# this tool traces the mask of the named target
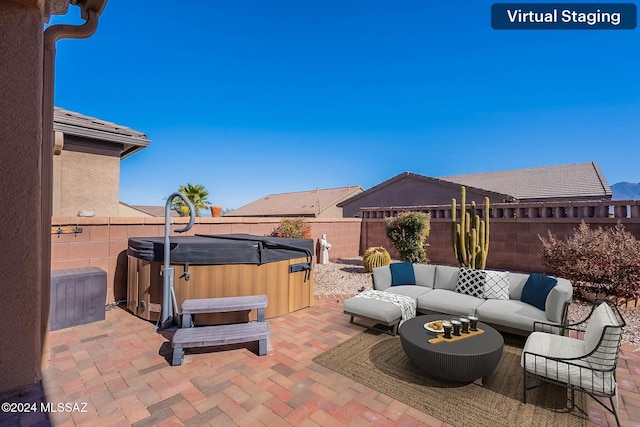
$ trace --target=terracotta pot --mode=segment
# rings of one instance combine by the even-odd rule
[[[213,217],[219,217],[221,216],[222,208],[221,206],[210,206],[211,213]]]

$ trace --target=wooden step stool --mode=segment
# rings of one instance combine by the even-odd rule
[[[184,357],[184,348],[202,347],[259,341],[259,355],[266,355],[267,349],[267,342],[270,333],[269,324],[264,321],[264,310],[268,303],[266,295],[199,299],[184,300],[182,307],[183,316],[182,323],[183,327],[177,330],[172,339],[173,355],[172,366],[180,365]],[[258,322],[208,326],[199,326],[193,327],[192,317],[194,314],[211,313],[251,310],[257,309]]]

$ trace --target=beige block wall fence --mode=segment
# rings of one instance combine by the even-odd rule
[[[164,218],[150,217],[138,218],[106,217],[102,218],[54,217],[52,221],[52,227],[78,226],[83,232],[76,234],[51,234],[52,251],[51,270],[85,267],[98,267],[107,272],[108,287],[107,294],[108,302],[126,300],[127,262],[127,242],[130,237],[157,237],[164,236]],[[319,249],[318,242],[324,232],[332,246],[330,253],[331,258],[358,257],[359,250],[361,219],[318,219],[308,220],[311,226],[312,237],[316,243],[316,256]],[[280,218],[223,218],[196,218],[196,222],[192,229],[180,235],[244,233],[262,236],[267,235],[278,225]],[[172,229],[183,227],[188,222],[188,218],[172,218]],[[180,234],[172,232],[172,237]]]
[[[108,301],[126,300],[127,261],[126,253],[128,237],[151,237],[164,235],[164,218],[76,218],[62,217],[53,219],[53,226],[79,226],[84,231],[76,235],[70,234],[52,235],[52,270],[92,266],[101,268],[108,273]],[[513,218],[491,218],[490,252],[487,267],[499,270],[548,273],[539,256],[541,245],[539,235],[546,236],[549,230],[560,237],[571,235],[583,218],[537,218],[533,219]],[[399,257],[385,236],[384,218],[339,218],[335,219],[308,219],[316,246],[316,256],[319,250],[318,241],[324,232],[332,245],[330,259],[360,256],[369,246],[383,246],[388,249],[395,260]],[[194,227],[185,235],[244,233],[258,235],[267,235],[278,225],[280,218],[197,218]],[[457,265],[452,253],[450,238],[450,220],[445,218],[432,218],[427,254],[432,264]],[[613,227],[620,220],[626,228],[640,240],[640,217],[627,218],[584,218],[591,226]],[[180,227],[187,222],[187,218],[172,218],[172,229]]]
[[[582,219],[558,219],[548,218],[526,219],[492,218],[490,224],[490,237],[489,256],[487,262],[487,268],[492,269],[525,272],[550,273],[542,262],[540,255],[542,244],[538,236],[547,236],[549,231],[559,237],[571,236],[579,225]],[[431,219],[431,229],[427,254],[432,264],[457,265],[451,246],[451,224],[450,220],[442,218]],[[383,246],[388,249],[393,259],[399,255],[391,246],[385,234],[385,228],[384,219],[363,219],[361,242],[361,248],[372,246]],[[618,220],[640,241],[640,218],[617,219],[613,218],[592,218],[584,220],[593,228],[600,226],[604,228],[615,226]]]

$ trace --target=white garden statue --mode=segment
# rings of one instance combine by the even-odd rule
[[[321,239],[320,241],[321,249],[322,253],[321,264],[328,264],[329,262],[329,254],[328,252],[330,248],[331,250],[332,245],[328,242],[326,238],[326,234],[323,234]]]

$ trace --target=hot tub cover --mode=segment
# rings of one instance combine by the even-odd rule
[[[171,245],[170,260],[171,264],[210,265],[233,264],[260,264],[304,257],[310,262],[313,256],[314,245],[312,239],[301,239],[258,236],[246,234],[204,235],[191,236],[181,236],[171,237]],[[164,237],[133,237],[128,239],[128,247],[127,254],[136,258],[151,261],[164,261]]]

